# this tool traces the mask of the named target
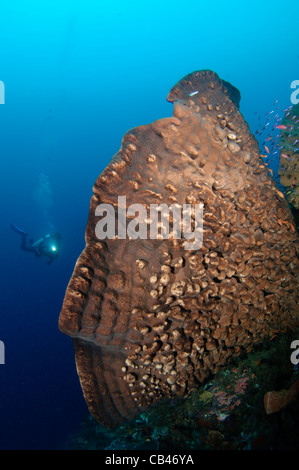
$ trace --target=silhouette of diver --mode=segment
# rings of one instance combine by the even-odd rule
[[[45,257],[49,258],[48,266],[59,254],[60,242],[61,238],[60,234],[56,232],[47,234],[35,242],[31,239],[27,241],[28,234],[14,224],[11,224],[11,229],[15,232],[22,236],[21,249],[28,252],[33,252],[38,257],[46,256]]]

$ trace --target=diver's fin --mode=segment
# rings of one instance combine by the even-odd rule
[[[13,231],[22,235],[26,235],[28,234],[21,229],[20,228],[13,224],[10,225],[10,226]]]

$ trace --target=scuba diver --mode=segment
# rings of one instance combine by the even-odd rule
[[[28,252],[33,252],[38,257],[46,256],[45,257],[49,258],[48,266],[59,254],[60,242],[61,238],[60,234],[56,232],[47,234],[35,242],[31,239],[27,241],[28,234],[14,224],[11,224],[11,229],[15,232],[22,236],[21,249]]]

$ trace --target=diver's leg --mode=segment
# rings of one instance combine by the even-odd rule
[[[32,243],[27,243],[27,235],[25,232],[22,237],[21,248],[23,251],[34,252],[35,252],[35,250],[32,245]]]
[[[27,236],[25,233],[22,237],[21,248],[22,250],[27,251]]]

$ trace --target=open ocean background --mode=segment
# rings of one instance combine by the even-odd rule
[[[0,105],[1,271],[0,339],[5,345],[5,364],[0,366],[0,449],[62,449],[69,434],[77,431],[87,412],[76,371],[71,339],[61,334],[57,325],[64,294],[78,256],[84,247],[84,235],[93,183],[120,147],[123,134],[129,129],[172,114],[172,105],[165,100],[169,90],[181,78],[194,70],[211,69],[241,91],[241,111],[254,134],[258,125],[256,116],[266,117],[278,99],[279,112],[290,106],[291,82],[299,78],[299,42],[297,6],[295,1],[208,2],[201,0],[185,2],[174,0],[129,1],[56,0],[32,1],[12,0],[0,3],[0,80],[5,84],[5,105]],[[15,223],[36,239],[53,229],[61,233],[63,242],[60,257],[48,267],[46,260],[20,250],[20,238],[10,230],[10,223]],[[275,170],[278,161],[274,159],[271,166]]]

